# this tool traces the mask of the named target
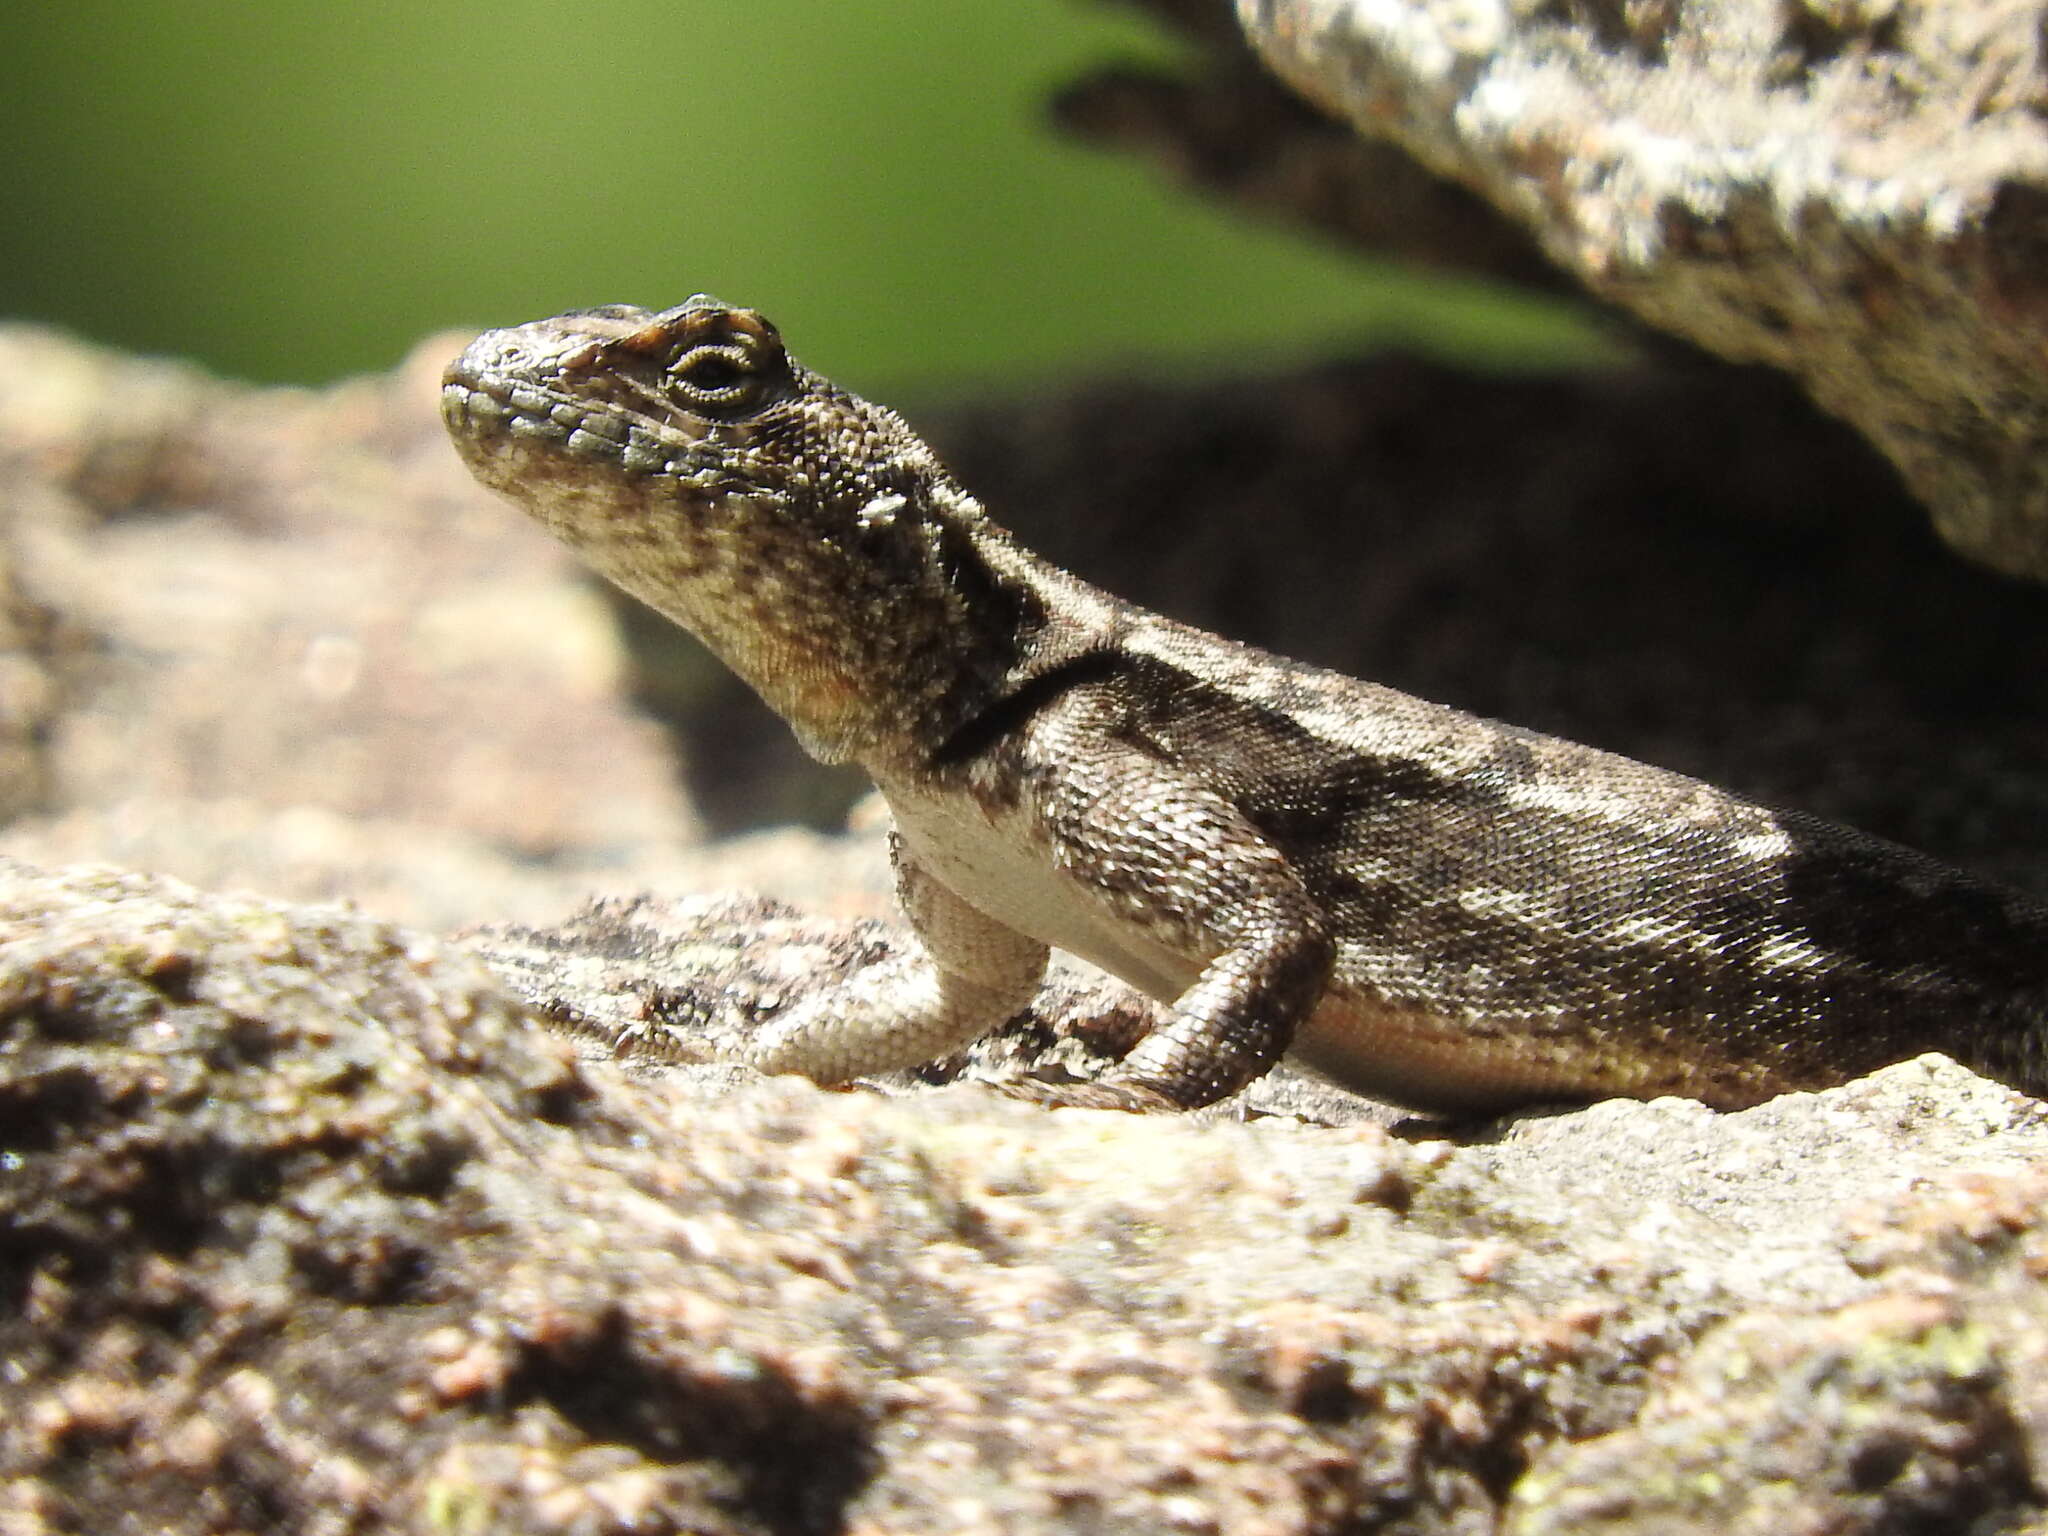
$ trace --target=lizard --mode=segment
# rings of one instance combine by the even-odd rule
[[[888,805],[897,898],[916,940],[890,959],[795,1002],[736,1048],[750,1066],[834,1083],[927,1061],[993,1030],[1030,1003],[1055,947],[1091,962],[1165,1005],[1160,1022],[1100,1081],[1032,1086],[1044,1101],[1135,1109],[1202,1107],[1236,1092],[1288,1052],[1355,1090],[1429,1112],[1484,1115],[1535,1103],[1678,1095],[1733,1109],[1937,1050],[2026,1091],[2048,1092],[2048,907],[1899,845],[1607,752],[1466,713],[1210,634],[1125,602],[1036,556],[990,516],[903,419],[802,366],[760,313],[700,295],[661,311],[611,304],[482,334],[445,370],[441,414],[470,472],[565,541],[595,570],[700,638],[787,722],[811,756],[864,769]]]

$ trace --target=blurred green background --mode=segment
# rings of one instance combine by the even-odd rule
[[[389,365],[425,332],[514,321],[617,299],[659,306],[704,289],[770,312],[807,360],[874,392],[1079,371],[1193,366],[1247,343],[1278,357],[1395,341],[1497,363],[1574,356],[1589,338],[1574,316],[1529,300],[1382,267],[1212,211],[1137,164],[1061,143],[1044,125],[1041,102],[1052,87],[1112,57],[1176,58],[1176,46],[1135,17],[1073,0],[898,0],[883,6],[812,0],[625,0],[252,5],[210,0],[80,0],[12,7],[0,60],[0,313],[55,321],[131,349],[188,355],[233,376],[310,382]]]

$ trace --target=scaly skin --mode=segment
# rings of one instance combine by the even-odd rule
[[[1172,1007],[1110,1080],[1043,1094],[1066,1102],[1198,1106],[1237,1090],[1289,1049],[1358,1089],[1422,1108],[1471,1111],[1542,1100],[1677,1093],[1727,1107],[1831,1083],[1934,1049],[2035,1092],[2048,1082],[2048,909],[1893,845],[1589,748],[1487,721],[1195,631],[1120,601],[1037,559],[990,519],[902,420],[800,367],[762,316],[700,297],[660,314],[618,305],[484,334],[447,370],[443,415],[469,466],[616,582],[706,641],[823,759],[861,764],[893,808],[899,894],[921,946],[777,1017],[744,1054],[755,1065],[833,1081],[928,1059],[992,1029],[1030,1000],[1052,945],[1086,957]]]

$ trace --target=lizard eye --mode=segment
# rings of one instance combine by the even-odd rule
[[[694,346],[684,351],[668,368],[670,378],[690,408],[721,414],[751,406],[761,391],[762,380],[740,348],[727,344]]]

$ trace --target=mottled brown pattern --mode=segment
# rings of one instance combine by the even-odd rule
[[[763,1066],[841,1077],[972,1038],[1023,1005],[1050,946],[1076,952],[1174,1006],[1108,1083],[1046,1090],[1058,1101],[1131,1105],[1207,1103],[1244,1085],[1289,1046],[1365,1089],[1426,1107],[1489,1108],[1546,1098],[1683,1093],[1724,1105],[1826,1084],[1932,1049],[2038,1090],[2048,1012],[2048,910],[1875,838],[1746,802],[1695,780],[1286,660],[1164,620],[1091,588],[1018,548],[902,422],[796,365],[763,318],[701,297],[662,314],[612,306],[483,336],[448,371],[445,415],[473,469],[583,552],[596,568],[704,638],[783,715],[816,756],[862,764],[888,797],[899,826],[899,893],[923,948],[800,1004],[735,1054]]]

